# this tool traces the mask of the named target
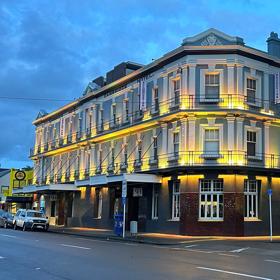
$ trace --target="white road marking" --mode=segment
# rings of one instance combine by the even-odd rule
[[[64,244],[58,244],[61,246],[74,248],[86,250],[90,250],[92,248],[78,246],[74,245]]]
[[[218,253],[222,251],[206,251],[193,249],[181,248],[180,248],[173,247],[169,249],[173,250],[182,251],[187,251],[199,253],[211,254],[212,253]]]
[[[36,268],[35,269],[35,270],[39,270],[42,269],[38,267]]]
[[[232,255],[223,253],[219,253],[219,255],[223,256],[232,257],[238,258],[240,257],[236,255]]]
[[[4,259],[6,257],[0,256],[0,259]]]
[[[280,261],[272,260],[264,260],[267,262],[279,263],[280,265]]]
[[[250,278],[266,280],[274,280],[270,278],[263,277],[247,274],[240,273],[229,271],[222,270],[218,269],[209,268],[205,267],[196,267],[199,269],[211,271],[223,273],[228,274],[241,276]]]
[[[249,249],[249,247],[245,247],[247,248],[242,248],[230,251],[230,252],[235,253],[239,253],[245,250]]]
[[[13,238],[18,238],[18,237],[14,235],[0,234],[0,236],[8,237]]]
[[[125,245],[132,246],[138,246],[138,244],[130,243],[124,243]]]
[[[199,245],[194,244],[192,245],[184,246],[185,248],[189,248],[194,247]]]

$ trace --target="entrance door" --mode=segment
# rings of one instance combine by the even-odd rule
[[[65,202],[64,195],[62,194],[59,195],[58,206],[58,225],[64,225],[65,221],[65,216],[64,212],[65,208]]]

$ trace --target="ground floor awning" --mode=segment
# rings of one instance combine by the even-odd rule
[[[35,193],[49,191],[79,191],[79,189],[73,184],[49,184],[51,185],[46,185],[38,186],[34,185],[26,186],[20,189],[13,190],[13,194],[20,194],[31,193]]]
[[[126,174],[114,175],[100,175],[92,176],[87,180],[76,181],[75,184],[78,187],[83,186],[87,186],[106,185],[112,183],[121,182],[119,183],[126,181],[126,182],[145,183],[161,183],[162,178],[163,177],[152,174],[128,174],[124,173]]]

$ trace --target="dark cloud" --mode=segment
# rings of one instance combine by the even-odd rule
[[[257,0],[224,1],[218,0],[208,1],[168,0],[154,1],[146,0],[98,1],[88,0],[78,1],[62,0],[58,1],[52,0],[0,0],[0,96],[39,98],[50,98],[71,100],[80,96],[88,81],[97,76],[103,74],[119,62],[129,60],[147,64],[153,59],[161,56],[179,45],[184,37],[193,35],[211,27],[217,28],[229,34],[242,36],[248,44],[265,50],[265,39],[271,31],[280,25],[278,13],[280,4],[273,4]],[[41,108],[50,111],[62,105],[61,102],[5,100],[0,99],[0,108],[1,112],[0,125],[2,129],[0,140],[0,163],[11,166],[27,164],[29,149],[33,144],[34,138],[34,129],[32,122]]]

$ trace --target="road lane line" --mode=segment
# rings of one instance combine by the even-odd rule
[[[238,258],[240,257],[236,255],[232,255],[223,253],[219,253],[219,255],[223,256],[232,257]]]
[[[189,248],[194,247],[199,245],[194,244],[192,245],[184,246],[185,248]]]
[[[78,246],[74,245],[64,244],[58,244],[61,246],[74,248],[86,250],[90,250],[92,248]]]
[[[138,246],[138,244],[130,243],[124,243],[125,245],[132,246]]]
[[[222,270],[218,269],[209,268],[205,267],[196,267],[199,269],[206,270],[210,271],[223,273],[228,274],[241,276],[250,278],[266,280],[272,280],[274,279],[263,277],[257,276],[248,274],[240,273],[229,271]]]
[[[250,248],[248,247],[244,248],[242,248],[230,251],[230,252],[235,253],[239,253],[244,251]]]
[[[0,236],[8,237],[13,238],[18,238],[18,237],[14,235],[0,234]]]
[[[6,257],[0,256],[0,259],[4,259]]]
[[[272,260],[264,260],[267,262],[279,263],[280,265],[280,261]]]

